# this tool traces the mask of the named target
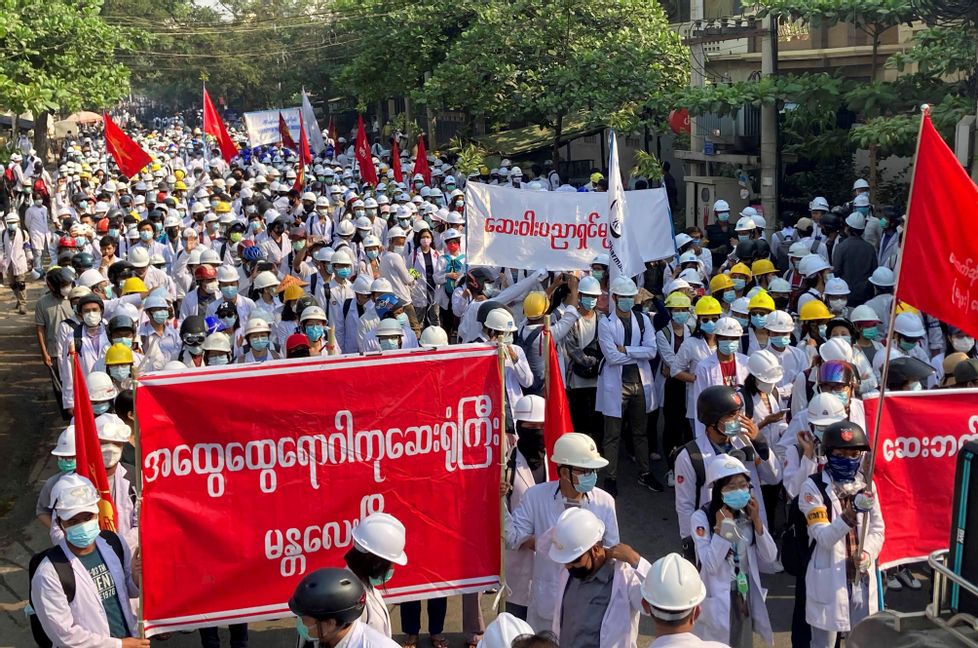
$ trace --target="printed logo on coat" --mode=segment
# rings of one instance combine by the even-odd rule
[[[699,526],[697,526],[695,531],[696,535],[701,538],[705,537],[705,531],[706,533],[705,527]]]
[[[683,484],[684,482],[684,476],[682,475],[677,475],[676,478],[676,483],[679,484]]]

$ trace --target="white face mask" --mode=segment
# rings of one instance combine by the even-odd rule
[[[769,395],[773,391],[775,384],[773,383],[764,382],[760,380],[755,380],[756,384],[759,391]]]
[[[101,448],[104,464],[106,468],[111,468],[117,464],[118,464],[122,456],[122,448],[115,444],[107,443],[101,445]]]
[[[964,353],[968,353],[974,348],[975,342],[974,338],[967,336],[960,337],[951,337],[951,344],[955,351]]]
[[[94,311],[90,311],[83,314],[83,320],[87,327],[95,327],[99,325],[102,320],[102,316],[100,312]]]
[[[205,292],[209,294],[216,294],[219,289],[218,282],[214,281],[210,281],[205,283],[203,287]]]

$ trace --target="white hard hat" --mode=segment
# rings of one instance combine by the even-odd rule
[[[600,282],[592,276],[585,276],[580,281],[578,291],[582,294],[592,296],[600,296],[602,293]]]
[[[820,196],[816,196],[809,204],[809,211],[823,211],[827,212],[831,210],[828,202],[826,198]]]
[[[364,553],[370,553],[396,564],[402,566],[407,564],[407,557],[404,551],[406,540],[405,527],[398,519],[391,515],[383,512],[375,512],[362,519],[352,532],[355,548]]]
[[[767,383],[779,383],[782,379],[784,375],[784,370],[775,354],[765,349],[756,351],[749,357],[748,366],[750,373],[760,380]]]
[[[77,284],[91,289],[99,284],[108,281],[98,270],[91,268],[86,270],[78,277]]]
[[[326,314],[322,308],[318,306],[309,306],[303,309],[299,319],[300,323],[304,323],[309,320],[328,321]]]
[[[180,217],[176,215],[170,215],[165,218],[163,228],[180,227],[182,224]]]
[[[677,278],[669,282],[664,289],[663,294],[667,296],[679,290],[687,290],[691,288],[690,284],[685,279]]]
[[[751,216],[756,228],[761,229],[766,229],[766,219],[760,213],[756,213]]]
[[[341,249],[336,251],[333,256],[331,262],[333,266],[340,265],[352,265],[353,261],[349,253],[345,250]]]
[[[808,254],[801,259],[798,266],[798,270],[804,277],[810,277],[818,273],[831,267],[823,257],[817,254]]]
[[[833,277],[827,281],[823,293],[826,295],[839,295],[843,296],[851,294],[848,284],[844,279],[837,277]]]
[[[301,201],[316,201],[316,195],[312,192],[306,191],[301,196]]]
[[[388,231],[387,240],[391,241],[396,238],[402,238],[406,237],[406,232],[402,228],[398,226],[394,226]]]
[[[535,395],[525,395],[518,400],[514,407],[515,417],[516,421],[521,421],[535,423],[542,423],[545,419],[545,401],[542,397]]]
[[[390,318],[386,318],[379,323],[375,329],[376,337],[385,337],[396,336],[403,337],[404,333],[402,325],[396,319]]]
[[[716,212],[729,212],[730,210],[729,204],[724,200],[721,199],[714,202],[713,211]]]
[[[100,497],[92,482],[77,473],[70,473],[59,478],[52,490],[51,497],[57,517],[62,520],[67,520],[82,512],[97,514]]]
[[[864,304],[854,308],[850,314],[850,319],[853,323],[862,322],[879,322],[880,318],[876,312],[869,306]]]
[[[608,465],[608,461],[599,454],[595,443],[591,437],[583,433],[571,432],[560,435],[554,445],[551,461],[556,464],[588,469],[601,469]]]
[[[319,208],[324,207],[329,207],[330,203],[328,198],[325,196],[320,196],[316,201],[315,207]]]
[[[491,330],[504,333],[516,331],[516,326],[512,315],[506,308],[498,308],[492,310],[487,314],[484,326]]]
[[[217,270],[217,278],[219,282],[226,283],[237,283],[241,280],[238,273],[233,266],[223,265]]]
[[[699,263],[700,260],[697,254],[690,249],[679,256],[679,261],[680,265],[687,263]]]
[[[560,516],[554,527],[551,545],[548,554],[550,559],[559,564],[567,564],[575,561],[601,541],[605,531],[605,524],[591,511],[585,508],[574,507],[566,509]]]
[[[746,315],[749,313],[750,307],[750,298],[746,296],[735,299],[731,304],[730,311],[736,313]]]
[[[650,605],[653,616],[662,620],[679,620],[685,618],[697,606],[702,603],[706,596],[706,589],[696,567],[677,553],[670,553],[653,563],[641,585],[642,598]]]
[[[688,268],[679,273],[678,278],[690,284],[699,286],[703,286],[703,277],[700,271],[695,268]]]
[[[689,235],[683,232],[676,235],[675,240],[675,244],[677,249],[681,249],[682,247],[692,242],[693,242],[693,238]]]
[[[768,292],[788,293],[792,290],[789,282],[781,277],[773,277],[769,283],[768,288]]]
[[[108,374],[101,371],[92,371],[87,375],[85,380],[89,395],[91,401],[96,402],[106,401],[114,399],[118,394],[117,390]]]
[[[880,287],[892,287],[895,283],[895,277],[893,271],[889,268],[885,266],[879,266],[874,270],[869,278],[869,282],[874,285]]]
[[[819,346],[819,355],[823,361],[828,361],[839,360],[851,363],[853,362],[853,351],[851,343],[840,337],[836,336],[831,338]]]
[[[858,178],[860,179],[855,180],[852,186],[853,191],[860,189],[869,189],[870,187],[868,181],[862,178]]]
[[[868,195],[864,193],[858,195],[853,199],[852,204],[853,207],[866,207],[870,206],[870,200]]]
[[[349,219],[344,219],[339,222],[337,226],[337,234],[340,236],[351,236],[355,233],[356,227],[353,222]]]
[[[718,480],[731,476],[741,474],[749,476],[749,472],[742,462],[738,459],[728,454],[720,454],[709,461],[706,467],[706,484],[707,488]]]
[[[60,457],[71,457],[75,456],[75,429],[73,425],[70,425],[60,433],[55,447],[51,452],[52,455]]]
[[[371,282],[366,275],[361,274],[356,279],[353,284],[354,293],[360,295],[369,295],[372,293],[371,288]]]
[[[131,434],[130,429],[120,417],[112,413],[105,413],[95,418],[98,439],[102,441],[106,441],[118,443],[127,443]]]
[[[246,337],[255,333],[271,333],[271,328],[269,323],[262,318],[252,316],[247,322],[244,333]]]
[[[743,334],[743,329],[740,323],[731,317],[722,317],[717,320],[715,327],[715,334],[719,336],[732,337],[741,337]]]
[[[257,290],[262,290],[269,287],[279,286],[280,281],[274,273],[270,271],[262,271],[255,277],[254,286]]]
[[[220,265],[222,262],[220,255],[217,250],[207,248],[202,251],[200,260],[201,264]]]
[[[441,326],[433,325],[425,328],[422,332],[419,340],[420,346],[430,346],[434,347],[441,346],[446,346],[449,344],[447,332]]]
[[[593,258],[590,265],[599,265],[610,266],[610,256],[606,253],[600,253]]]
[[[382,247],[382,243],[378,237],[372,234],[365,237],[362,243],[364,248],[377,247]]]
[[[370,292],[388,293],[393,292],[393,288],[391,282],[387,279],[382,277],[374,280],[370,283]]]
[[[203,345],[203,351],[215,351],[227,353],[231,353],[231,342],[229,336],[222,332],[215,332],[206,336]]]
[[[628,297],[637,295],[638,289],[634,281],[628,277],[620,276],[613,281],[611,287],[610,292],[615,295]]]
[[[737,222],[735,226],[735,231],[751,231],[757,228],[752,216],[742,216]]]
[[[866,226],[866,218],[861,212],[856,211],[848,215],[844,222],[851,228],[857,230],[865,230]]]
[[[534,634],[534,629],[525,621],[507,612],[502,612],[486,628],[481,640],[477,643],[477,648],[511,648],[514,640],[521,636]]]
[[[129,251],[128,259],[129,263],[135,268],[143,268],[149,266],[149,253],[144,247],[135,247]]]
[[[313,254],[313,259],[318,262],[324,262],[328,263],[331,261],[334,254],[334,250],[330,247],[326,246],[317,249]]]
[[[908,312],[898,313],[895,319],[894,326],[894,330],[901,335],[908,337],[923,337],[926,333],[920,317],[916,313]]]
[[[846,419],[848,415],[844,406],[840,400],[831,393],[823,392],[814,395],[807,405],[808,422],[813,425],[826,426]]]
[[[764,328],[772,332],[782,334],[794,332],[794,322],[790,314],[781,310],[776,310],[768,315]]]
[[[443,233],[442,238],[443,242],[446,242],[450,240],[454,240],[462,238],[462,234],[456,229],[448,229]]]

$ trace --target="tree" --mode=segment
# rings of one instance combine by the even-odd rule
[[[42,158],[47,154],[47,120],[52,111],[72,112],[84,107],[97,109],[112,106],[128,92],[129,70],[113,59],[113,52],[126,50],[129,42],[121,30],[108,25],[100,18],[101,0],[0,0],[0,100],[0,104],[18,114],[31,111],[35,116],[35,147]]]

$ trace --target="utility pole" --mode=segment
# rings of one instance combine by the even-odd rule
[[[778,105],[761,105],[760,113],[761,195],[762,205],[766,222],[766,233],[769,238],[775,230],[778,213],[780,166]],[[769,14],[762,20],[761,69],[762,77],[777,75],[778,43],[778,19]]]

